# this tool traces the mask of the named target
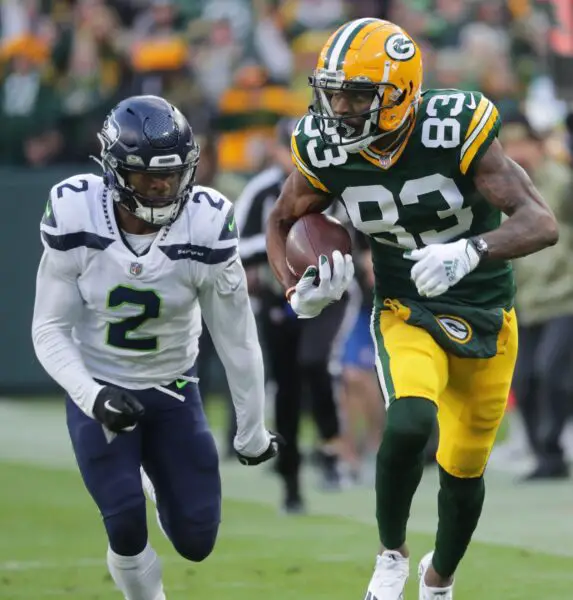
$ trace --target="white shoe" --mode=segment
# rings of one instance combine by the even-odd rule
[[[140,472],[142,481],[142,485],[145,492],[149,499],[156,505],[157,503],[155,490],[153,484],[148,476],[142,467],[140,467]],[[161,522],[159,512],[156,508],[156,519],[159,527],[164,536],[169,539],[167,534],[164,529]]]
[[[453,583],[449,587],[441,588],[430,587],[425,584],[425,574],[432,562],[433,552],[429,552],[420,561],[418,570],[419,582],[419,600],[453,600]]]
[[[377,556],[375,568],[366,593],[365,600],[404,600],[404,595],[405,587],[409,574],[409,559],[402,556],[399,552],[386,550],[382,554]]]

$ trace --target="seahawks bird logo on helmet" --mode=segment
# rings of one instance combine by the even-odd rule
[[[101,164],[104,171],[104,181],[112,193],[113,200],[138,218],[153,226],[159,227],[172,223],[179,215],[191,192],[199,159],[199,147],[194,138],[190,125],[182,113],[164,99],[154,96],[133,96],[119,103],[107,117],[98,136],[101,144]],[[131,174],[141,174],[151,181],[156,180],[170,182],[161,188],[161,193],[146,193],[132,183],[138,178]],[[151,185],[150,190],[156,189]]]

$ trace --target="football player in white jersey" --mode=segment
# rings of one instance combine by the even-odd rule
[[[34,350],[47,372],[65,389],[68,430],[84,483],[101,512],[109,541],[107,560],[112,578],[127,600],[164,600],[160,563],[148,540],[140,465],[154,485],[160,524],[178,553],[190,561],[202,561],[213,550],[220,520],[221,490],[217,451],[203,411],[195,374],[202,314],[225,368],[237,415],[238,430],[234,443],[240,462],[251,466],[275,457],[279,439],[265,429],[263,363],[243,270],[237,251],[238,237],[231,203],[214,189],[193,185],[200,152],[189,125],[182,113],[163,99],[153,96],[136,96],[120,102],[107,117],[100,135],[103,177],[82,173],[53,186],[41,225],[44,251],[38,271],[33,327]]]

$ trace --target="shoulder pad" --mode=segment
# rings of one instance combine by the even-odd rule
[[[54,249],[65,251],[82,246],[103,249],[112,243],[112,239],[100,236],[96,233],[93,224],[93,204],[97,201],[102,184],[102,177],[89,173],[72,176],[58,183],[51,188],[49,196],[40,226],[44,245]]]
[[[501,125],[501,119],[497,108],[488,98],[479,92],[465,92],[469,100],[464,106],[464,110],[462,123],[464,133],[462,146],[460,150],[460,171],[466,175],[471,165],[477,163],[498,135]]]
[[[187,204],[185,212],[188,231],[186,235],[185,244],[178,246],[177,257],[171,247],[165,246],[161,249],[171,258],[187,258],[210,265],[225,263],[237,255],[239,234],[235,219],[233,205],[223,194],[212,188],[196,185],[193,189],[192,195]]]
[[[480,92],[474,91],[464,91],[453,89],[427,91],[424,98],[424,114],[420,116],[427,121],[435,117],[443,123],[448,119],[458,122],[455,148],[457,152],[460,171],[465,175],[469,170],[471,165],[477,162],[498,135],[501,123],[498,111],[494,104]]]

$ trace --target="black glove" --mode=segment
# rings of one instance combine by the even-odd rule
[[[94,403],[93,412],[94,417],[110,431],[116,433],[120,433],[131,430],[144,414],[144,408],[141,404],[133,395],[126,391],[112,386],[105,386],[98,394]]]
[[[258,456],[254,457],[248,457],[236,452],[237,457],[240,463],[246,466],[254,466],[260,464],[277,456],[280,446],[285,446],[285,440],[280,434],[269,431],[269,433],[271,440],[266,450]]]

